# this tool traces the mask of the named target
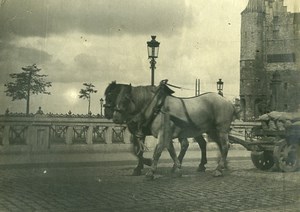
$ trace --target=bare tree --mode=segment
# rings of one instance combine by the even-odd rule
[[[8,82],[8,83],[4,85],[7,89],[8,90],[5,90],[6,95],[12,97],[12,100],[20,100],[25,99],[26,101],[26,112],[27,116],[29,114],[30,96],[33,94],[40,94],[38,93],[46,94],[50,95],[51,93],[46,91],[47,86],[48,87],[52,87],[51,82],[47,82],[44,78],[48,76],[46,75],[37,74],[42,70],[38,68],[37,68],[36,64],[34,64],[26,67],[22,67],[23,72],[10,74],[10,78],[14,79],[14,82]]]
[[[84,83],[82,84],[86,87],[85,88],[80,90],[79,94],[79,98],[86,99],[88,100],[88,114],[91,114],[90,108],[91,100],[91,95],[92,93],[96,93],[98,91],[94,89],[96,87],[91,83]]]

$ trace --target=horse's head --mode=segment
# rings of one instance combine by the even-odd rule
[[[105,91],[104,95],[105,95],[104,113],[104,115],[107,119],[111,119],[113,118],[113,114],[115,106],[115,103],[118,95],[121,89],[121,84],[117,84],[116,81],[114,81],[110,84],[109,84]]]
[[[132,88],[131,84],[127,85],[122,85],[118,94],[116,98],[114,110],[113,115],[113,121],[116,123],[121,124],[125,122],[133,111],[134,111],[135,106],[133,102],[131,94]]]

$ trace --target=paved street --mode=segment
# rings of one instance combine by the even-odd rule
[[[93,163],[29,166],[16,166],[0,167],[0,211],[300,211],[300,172],[290,173],[266,172],[255,169],[248,157],[233,157],[229,158],[230,170],[226,171],[225,176],[216,178],[212,176],[212,172],[216,166],[216,159],[211,157],[207,166],[207,171],[203,173],[196,172],[198,161],[194,158],[188,158],[184,161],[182,178],[174,178],[170,172],[172,164],[170,160],[164,158],[159,165],[156,177],[153,181],[147,181],[144,176],[134,177],[130,175],[136,163],[132,160],[116,161],[109,161]],[[147,172],[146,168],[143,173]]]

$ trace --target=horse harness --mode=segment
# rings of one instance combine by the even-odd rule
[[[143,137],[148,134],[151,134],[150,129],[151,124],[160,112],[163,113],[167,113],[168,111],[163,110],[163,106],[165,102],[166,97],[171,95],[174,91],[167,87],[166,82],[161,82],[160,86],[161,92],[157,91],[157,92],[152,99],[157,95],[160,95],[158,101],[157,99],[158,104],[154,106],[151,113],[149,118],[144,117],[144,111],[141,112],[136,116],[127,122],[128,125],[134,127],[135,125],[138,129],[136,135],[138,137]],[[174,116],[170,115],[170,120],[171,120],[178,126],[180,126],[184,128],[189,127],[191,127],[195,129],[199,129],[195,123],[193,121],[188,113],[186,106],[183,100],[184,99],[179,98],[182,104],[185,116],[186,116],[187,122],[180,119]]]

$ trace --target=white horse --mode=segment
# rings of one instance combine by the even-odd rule
[[[132,135],[131,138],[135,155],[138,157],[138,163],[137,167],[133,170],[133,175],[140,175],[144,165],[152,165],[152,160],[143,157],[144,144],[145,140],[145,136],[151,135],[150,125],[147,130],[145,126],[142,133],[139,133],[139,130],[135,122],[135,119],[140,112],[144,108],[149,104],[158,88],[155,86],[140,86],[134,87],[130,85],[124,84],[118,84],[114,81],[109,84],[105,91],[105,97],[104,114],[106,118],[111,119],[113,118],[113,114],[116,108],[116,104],[117,98],[121,91],[121,89],[130,90],[130,94],[131,106],[127,108],[126,112],[126,116],[123,117],[126,123],[128,128]],[[207,163],[206,148],[206,142],[202,135],[200,135],[194,138],[198,144],[200,148],[201,152],[201,161],[198,167],[197,171],[205,171],[206,168],[205,165]],[[181,146],[180,153],[178,157],[181,164],[189,145],[187,138],[179,137],[178,140]]]

